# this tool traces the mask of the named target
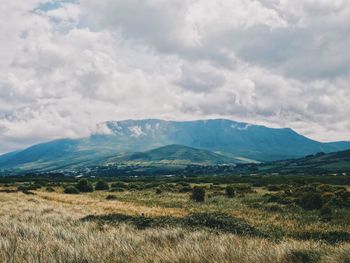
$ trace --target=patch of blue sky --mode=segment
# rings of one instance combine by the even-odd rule
[[[45,12],[56,9],[60,8],[64,3],[79,3],[79,0],[49,0],[47,1],[42,3],[37,6],[34,10],[35,11],[41,11]]]

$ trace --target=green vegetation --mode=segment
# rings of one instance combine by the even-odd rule
[[[204,202],[205,198],[205,189],[202,187],[195,186],[192,191],[191,198],[193,200],[197,202]]]
[[[83,179],[79,180],[76,186],[77,189],[81,192],[93,192],[93,186],[91,182],[90,182],[86,179]]]
[[[333,176],[261,176],[184,176],[104,178],[90,178],[45,177],[0,178],[0,199],[5,205],[0,208],[0,224],[2,231],[18,229],[19,240],[13,240],[5,236],[6,243],[0,243],[0,248],[8,253],[0,254],[0,261],[10,263],[10,253],[16,259],[11,262],[29,262],[28,255],[39,255],[34,245],[40,239],[49,244],[43,255],[43,261],[49,262],[57,260],[61,262],[99,262],[103,261],[130,262],[142,262],[146,258],[151,262],[273,262],[281,263],[290,262],[332,262],[343,263],[349,260],[348,252],[350,248],[350,183],[343,183],[348,179],[345,175]],[[77,189],[77,185],[93,186],[104,191],[94,191],[82,192]],[[130,251],[127,247],[138,247],[140,240],[144,249]],[[23,247],[28,247],[30,254],[19,253]],[[106,184],[111,186],[110,192],[104,187],[98,187]],[[103,249],[108,243],[112,251]],[[11,244],[12,250],[3,244]],[[116,259],[117,255],[116,251],[123,260]],[[8,220],[16,225],[7,225]],[[73,248],[76,256],[70,254]],[[144,251],[141,258],[138,251]],[[153,246],[158,248],[152,251]]]
[[[102,180],[100,180],[96,183],[95,188],[95,190],[107,190],[107,192],[110,188],[109,185],[106,181]]]
[[[280,188],[281,191],[273,194],[267,194],[269,202],[274,202],[282,204],[293,204],[298,205],[304,209],[309,210],[314,210],[320,209],[325,206],[329,207],[342,208],[350,208],[350,191],[348,191],[346,187],[321,184],[309,184],[311,185],[295,186],[286,185]]]
[[[80,193],[78,189],[74,186],[68,186],[64,189],[64,193],[67,194],[78,194]]]
[[[233,198],[236,194],[236,192],[234,187],[230,185],[225,188],[225,194],[228,196],[226,197]]]

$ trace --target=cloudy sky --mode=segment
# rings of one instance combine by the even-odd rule
[[[324,141],[350,140],[350,2],[346,0],[100,0],[61,1],[53,0],[11,0],[0,4],[0,153],[21,148],[31,144],[56,138],[87,136],[96,124],[104,121],[137,118],[156,118],[180,120],[221,117],[275,127],[290,127],[311,138]]]

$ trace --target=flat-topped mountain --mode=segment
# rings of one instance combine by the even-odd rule
[[[350,148],[350,142],[321,143],[303,136],[288,128],[279,129],[222,119],[187,121],[167,121],[155,119],[142,120],[110,121],[97,125],[96,131],[89,137],[78,139],[62,139],[32,146],[25,150],[7,154],[0,157],[0,169],[7,169],[17,168],[26,169],[57,169],[81,167],[98,164],[102,164],[108,160],[130,155],[137,152],[143,152],[169,145],[179,145],[214,152],[232,160],[244,160],[269,161],[296,158],[319,152],[334,152]],[[163,158],[159,155],[158,159]],[[162,154],[161,150],[158,155]]]

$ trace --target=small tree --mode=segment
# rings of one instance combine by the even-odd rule
[[[233,186],[227,186],[225,190],[225,193],[227,197],[232,198],[236,195],[236,194],[235,190]]]
[[[105,181],[101,180],[97,182],[95,186],[95,190],[103,190],[101,191],[106,190],[108,191],[110,189],[109,184]]]
[[[192,191],[191,199],[197,202],[204,202],[205,198],[205,189],[201,187],[195,186]]]
[[[75,187],[70,185],[71,186],[69,186],[64,189],[64,193],[67,194],[79,194],[79,190]]]
[[[85,179],[80,179],[76,186],[76,188],[81,192],[93,192],[93,186],[89,181]]]

